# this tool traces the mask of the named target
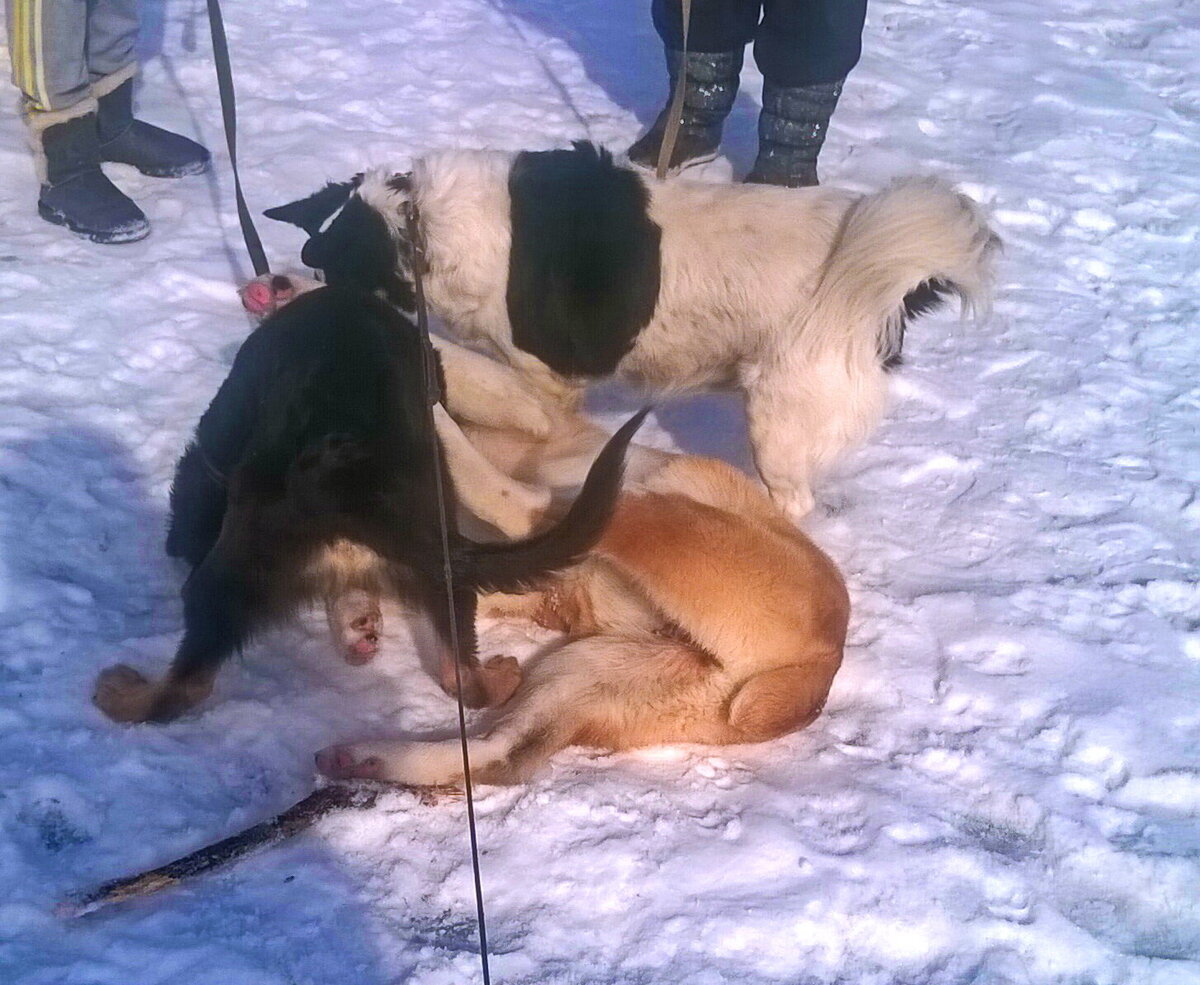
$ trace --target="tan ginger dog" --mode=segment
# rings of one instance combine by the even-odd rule
[[[627,484],[610,527],[591,556],[544,591],[483,597],[482,615],[525,617],[567,634],[569,642],[534,661],[487,736],[470,741],[473,776],[480,783],[522,783],[556,751],[574,744],[616,750],[662,743],[690,742],[724,744],[764,741],[805,727],[819,715],[842,659],[849,612],[848,594],[837,568],[749,478],[725,463],[701,457],[650,454],[665,461]],[[332,747],[317,755],[318,769],[332,777],[368,777],[421,785],[462,781],[460,741],[426,742],[387,739]]]

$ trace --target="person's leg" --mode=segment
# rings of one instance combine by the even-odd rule
[[[756,63],[765,78],[782,87],[796,87],[841,81],[858,62],[861,51],[861,39],[867,0],[765,0],[763,16],[755,38],[754,55]]]
[[[131,79],[136,70],[136,46],[139,28],[137,0],[86,0],[88,24],[86,56],[88,73],[93,86],[119,73],[127,73]]]
[[[134,77],[137,71],[134,48],[137,35],[137,0],[88,0],[87,68],[98,104],[97,121],[101,161],[130,164],[151,177],[177,177],[204,172],[209,165],[210,155],[203,146],[187,138],[134,118],[132,106]]]
[[[759,125],[760,152],[747,181],[792,186],[817,185],[816,162],[845,78],[859,60],[866,0],[765,0],[763,17],[754,45],[755,60],[764,77],[763,107]]]
[[[705,162],[715,157],[720,142],[723,123],[732,108],[737,93],[745,46],[754,36],[760,13],[759,0],[693,0],[688,35],[687,77],[679,132],[670,163],[671,170]],[[633,163],[652,168],[656,166],[683,57],[683,32],[680,0],[652,0],[652,14],[655,26],[664,44],[670,84],[666,105],[647,133],[631,146],[628,153]]]
[[[740,49],[754,39],[762,7],[760,0],[693,0],[688,28],[688,49],[697,52],[716,52]],[[656,29],[666,49],[679,51],[683,48],[682,3],[678,0],[652,0],[652,18]]]
[[[86,40],[86,5],[81,2],[55,2],[51,0],[6,0],[6,22],[14,83],[22,92],[24,110],[36,112],[64,112],[76,107],[90,95],[85,56]]]
[[[144,214],[101,172],[96,118],[97,104],[87,66],[88,4],[81,0],[7,0],[7,23],[14,82],[22,92],[22,110],[30,131],[40,189],[38,212],[44,218],[98,242],[115,243],[142,239],[150,230]]]

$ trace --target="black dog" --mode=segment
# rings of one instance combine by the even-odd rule
[[[442,687],[454,692],[455,668],[446,596],[433,435],[425,399],[428,361],[417,328],[384,301],[354,288],[326,287],[304,295],[266,320],[242,345],[230,374],[199,423],[195,437],[178,464],[172,491],[168,553],[186,560],[194,568],[183,589],[185,632],[166,679],[155,685],[127,666],[110,667],[100,675],[94,700],[109,717],[122,721],[169,721],[208,696],[219,665],[258,629],[318,596],[360,587],[393,592],[425,609],[443,642]],[[574,505],[561,522],[541,535],[510,544],[476,544],[458,533],[450,475],[442,474],[465,702],[473,706],[503,701],[520,680],[515,668],[498,661],[483,667],[475,656],[475,599],[478,590],[515,591],[576,562],[600,538],[620,488],[625,450],[645,412],[623,426],[598,456]]]

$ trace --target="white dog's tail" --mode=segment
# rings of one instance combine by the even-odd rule
[[[809,330],[805,334],[815,351],[850,341],[872,346],[885,366],[899,362],[906,320],[940,306],[948,294],[958,294],[965,312],[986,309],[990,293],[992,259],[1000,244],[977,204],[936,179],[905,179],[856,203],[848,213],[814,296]]]

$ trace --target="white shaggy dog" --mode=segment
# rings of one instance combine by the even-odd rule
[[[494,351],[546,393],[573,407],[585,380],[615,374],[657,392],[733,386],[744,391],[756,466],[773,497],[795,519],[812,508],[812,479],[844,448],[863,439],[884,410],[887,369],[899,361],[906,320],[956,293],[968,308],[986,302],[996,239],[975,204],[935,179],[909,179],[867,197],[828,187],[792,189],[655,180],[614,163],[608,154],[586,143],[569,150],[511,153],[463,151],[434,153],[415,162],[410,175],[377,170],[266,214],[308,231],[303,262],[323,270],[331,284],[344,279],[381,292],[411,311],[413,251],[405,217],[411,202],[425,241],[427,299],[452,334]]]

